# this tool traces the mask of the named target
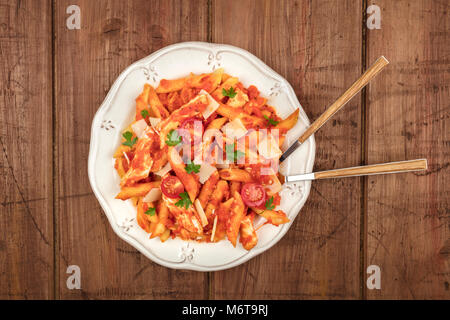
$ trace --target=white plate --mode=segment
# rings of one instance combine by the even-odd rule
[[[260,60],[245,50],[231,46],[198,42],[185,42],[166,47],[131,65],[117,78],[104,101],[95,115],[92,125],[88,167],[91,186],[111,225],[116,234],[155,262],[170,268],[203,271],[210,271],[227,269],[241,264],[270,248],[279,241],[288,230],[309,195],[311,182],[305,182],[283,185],[281,205],[277,208],[285,211],[291,222],[278,227],[268,224],[258,230],[258,244],[250,251],[246,251],[238,241],[236,249],[227,240],[216,243],[198,243],[194,241],[183,241],[179,239],[170,239],[163,243],[158,238],[150,239],[148,234],[137,225],[136,218],[136,210],[129,201],[123,201],[115,199],[119,189],[119,177],[114,168],[113,153],[120,143],[122,130],[127,127],[134,117],[135,111],[135,100],[147,82],[156,87],[162,78],[172,79],[185,76],[191,73],[206,73],[220,67],[224,68],[226,73],[239,77],[244,86],[255,85],[268,100],[268,104],[274,106],[283,119],[296,109],[300,108],[299,122],[289,132],[286,139],[287,144],[298,138],[309,124],[309,120],[302,109],[290,84]],[[312,171],[315,153],[315,142],[313,136],[282,164],[281,173],[298,174]],[[263,223],[262,219],[257,224]]]

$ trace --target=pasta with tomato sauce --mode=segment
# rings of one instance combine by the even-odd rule
[[[225,73],[223,69],[218,69],[211,73],[197,75],[191,74],[186,77],[172,80],[163,79],[155,89],[147,83],[136,100],[136,115],[134,121],[123,131],[121,143],[114,155],[116,170],[120,178],[120,191],[116,198],[123,200],[131,200],[136,208],[138,225],[153,238],[158,237],[163,242],[171,237],[206,242],[216,242],[227,239],[236,247],[238,239],[246,250],[250,250],[258,243],[257,233],[254,225],[255,217],[259,216],[269,224],[276,226],[289,222],[285,212],[275,209],[280,203],[281,183],[277,165],[285,135],[298,121],[298,109],[285,119],[281,119],[255,86],[245,87],[237,78]]]

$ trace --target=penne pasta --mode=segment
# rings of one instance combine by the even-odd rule
[[[285,213],[280,210],[276,211],[272,210],[264,210],[252,209],[261,216],[265,218],[271,224],[278,226],[282,224],[288,223],[290,221],[287,217]]]
[[[231,87],[235,87],[238,82],[239,82],[239,79],[235,77],[230,77],[224,82],[211,94],[216,100],[221,101],[224,97],[223,93],[223,89],[229,90]]]
[[[151,222],[149,221],[145,215],[142,201],[138,203],[137,208],[137,221],[138,225],[148,233],[150,232],[150,226]]]
[[[230,210],[232,203],[233,205],[234,198],[231,198],[226,201],[221,203],[218,208],[216,212],[216,214],[215,221],[217,217],[216,226],[216,228],[213,236],[213,233],[212,235],[212,242],[216,242],[222,240],[226,237],[227,225],[230,215]]]
[[[226,232],[229,240],[233,246],[236,246],[237,239],[240,228],[241,222],[245,215],[246,208],[239,193],[235,192],[233,196],[233,202],[230,208],[230,217],[228,218]]]
[[[253,223],[255,215],[255,213],[253,212],[245,216],[242,220],[240,228],[240,241],[245,249],[247,250],[251,250],[257,243],[258,239]]]
[[[137,141],[135,154],[131,162],[129,168],[125,175],[121,179],[121,186],[125,186],[136,183],[138,181],[144,179],[149,175],[151,168],[153,164],[153,158],[150,151],[153,145],[159,138],[155,132],[149,127],[147,127],[146,134],[142,138]]]
[[[206,207],[205,214],[209,222],[211,223],[214,218],[213,215],[214,211],[216,210],[220,203],[223,199],[228,197],[229,190],[228,183],[224,180],[220,180],[217,184],[217,185],[211,196],[209,201]]]
[[[233,246],[241,245],[245,250],[250,250],[256,246],[259,238],[253,224],[257,214],[266,219],[267,223],[278,226],[289,221],[285,213],[275,207],[280,204],[281,183],[278,178],[277,169],[271,161],[277,158],[287,133],[297,122],[299,112],[298,108],[283,121],[255,86],[244,87],[238,78],[225,73],[220,67],[211,73],[193,74],[177,79],[162,79],[156,89],[149,84],[145,84],[142,91],[136,99],[136,114],[134,120],[122,133],[119,146],[113,154],[114,166],[120,178],[120,191],[115,198],[130,201],[136,209],[136,222],[152,238],[159,238],[162,243],[173,237],[188,241],[216,242],[228,239]]]
[[[141,183],[131,186],[122,187],[120,192],[119,193],[116,197],[116,199],[125,200],[129,199],[133,197],[142,197],[146,195],[152,188],[157,188],[159,187],[161,182],[159,181],[152,181],[154,182]]]
[[[121,144],[116,150],[113,156],[115,158],[119,158],[123,157],[123,153],[130,152],[131,150],[132,149],[128,146],[124,146],[126,145]]]
[[[206,130],[214,130],[212,129],[220,130],[221,128],[228,120],[227,118],[221,117],[223,118],[218,118],[211,121],[208,126]]]
[[[239,192],[240,194],[241,186],[241,182],[237,181],[230,181],[230,194],[234,194],[235,192]]]
[[[287,132],[289,130],[297,123],[299,114],[299,109],[296,109],[295,111],[290,114],[287,118],[279,122],[279,123],[273,128],[278,129],[283,132]]]
[[[250,173],[244,170],[240,169],[234,169],[230,168],[232,169],[223,169],[219,171],[220,178],[226,180],[230,181],[245,182],[252,182],[253,178]]]
[[[166,224],[169,217],[169,211],[167,207],[164,202],[159,203],[158,212],[158,220],[150,238],[159,237],[157,236],[161,237],[164,233],[166,230]]]
[[[199,195],[198,198],[203,209],[205,209],[205,208],[216,185],[219,180],[219,174],[216,170],[216,172],[212,174],[202,187]]]
[[[183,183],[184,187],[189,195],[192,203],[194,202],[199,192],[200,186],[198,181],[198,177],[191,173],[191,174],[187,173],[185,169],[186,167],[183,162],[177,151],[173,147],[169,147],[168,156],[169,162],[172,168],[176,175],[181,181]]]
[[[210,93],[214,91],[220,83],[222,78],[223,70],[223,68],[218,68],[220,69],[216,69],[213,73],[209,74],[194,75],[188,78],[187,83],[188,86],[195,88],[202,89]]]
[[[187,78],[181,78],[179,79],[169,80],[163,79],[161,80],[159,85],[156,89],[157,94],[158,93],[167,93],[171,92],[178,91],[184,88],[187,80]]]
[[[158,124],[156,129],[160,134],[160,148],[163,148],[166,144],[165,142],[170,131],[177,129],[183,121],[197,116],[206,109],[208,103],[207,99],[205,95],[200,95],[195,98],[172,113],[169,117],[162,121]]]
[[[156,92],[152,86],[147,86],[149,87],[148,98],[148,103],[152,112],[152,115],[157,118],[161,118],[165,119],[166,118],[170,115],[168,110],[164,107],[156,93]]]

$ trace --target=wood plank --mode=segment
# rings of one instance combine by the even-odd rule
[[[448,102],[450,77],[449,40],[450,27],[447,1],[380,1],[375,2],[381,9],[381,30],[368,30],[368,62],[383,53],[391,63],[378,81],[370,86],[367,97],[368,123],[368,162],[373,163],[427,157],[429,165],[428,172],[373,177],[368,180],[367,211],[367,246],[366,265],[378,265],[381,269],[381,290],[367,290],[367,297],[371,299],[448,299],[450,276],[449,260],[450,236],[449,204],[450,194],[449,183],[450,107]]]
[[[65,0],[56,2],[55,14],[56,46],[56,93],[58,140],[58,170],[59,174],[58,203],[60,257],[60,298],[173,298],[206,298],[207,274],[203,273],[170,270],[153,263],[115,235],[91,190],[87,174],[87,162],[91,122],[94,115],[116,77],[131,63],[166,45],[181,41],[207,39],[207,4],[188,1],[85,1],[76,1],[81,9],[81,30],[67,30],[66,25],[66,9],[73,1]],[[81,290],[67,290],[66,285],[66,267],[73,264],[81,267]]]
[[[249,50],[286,78],[293,86],[300,101],[310,119],[315,119],[357,79],[361,73],[362,15],[362,1],[343,1],[338,3],[334,1],[309,2],[297,1],[240,1],[238,5],[230,6],[228,1],[212,1],[212,14],[213,42],[232,44]],[[318,181],[314,183],[309,199],[289,231],[279,243],[264,253],[239,267],[213,274],[212,298],[250,299],[347,298],[356,298],[360,297],[359,282],[359,226],[361,186],[358,177],[338,180]],[[321,170],[359,165],[361,160],[361,98],[358,94],[351,102],[315,135],[317,146],[315,170]]]
[[[52,208],[52,145],[51,18],[50,1],[12,1],[0,0],[0,7],[0,98],[0,174],[2,178],[0,184],[0,262],[0,299],[44,299],[51,298],[53,294],[53,231]]]

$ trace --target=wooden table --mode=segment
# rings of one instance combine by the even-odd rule
[[[450,150],[450,38],[449,4],[445,1],[398,1],[378,0],[304,1],[212,0],[182,1],[0,0],[0,108],[0,175],[0,297],[8,299],[130,299],[400,299],[450,299],[450,211],[449,164]],[[309,199],[286,236],[274,247],[243,265],[226,271],[206,273],[170,270],[153,263],[115,235],[91,190],[87,174],[87,161],[92,118],[116,77],[131,63],[169,44],[191,40],[233,44],[254,53],[290,82],[310,119],[315,119],[381,54],[392,62],[370,85],[316,134],[317,147],[315,169],[319,170],[424,157],[429,160],[429,171],[421,173],[314,181]],[[68,30],[66,8],[74,3],[81,8],[81,30]],[[68,265],[78,265],[81,269],[81,290],[69,290],[66,285]],[[368,290],[366,269],[371,264],[381,268],[381,289]],[[381,29],[368,29],[366,7],[377,4],[381,10]]]

